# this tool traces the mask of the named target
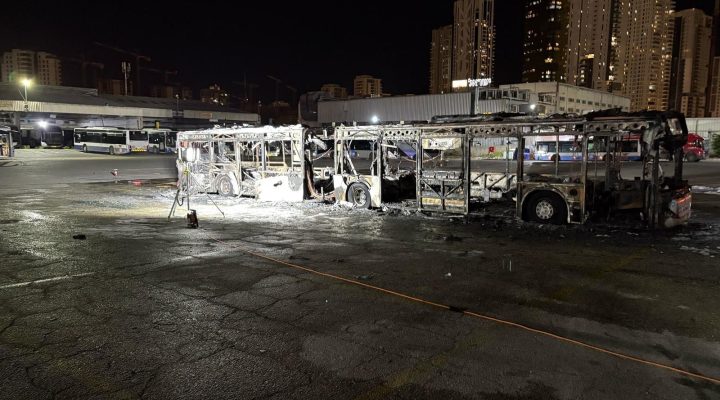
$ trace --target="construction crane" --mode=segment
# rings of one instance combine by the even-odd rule
[[[151,62],[151,58],[147,56],[134,52],[119,48],[115,46],[110,45],[98,42],[93,42],[94,45],[108,49],[116,52],[122,54],[128,55],[134,57],[135,69],[136,70],[135,89],[137,94],[142,94],[141,89],[140,70],[144,68],[140,68],[140,61],[142,60],[147,62]]]

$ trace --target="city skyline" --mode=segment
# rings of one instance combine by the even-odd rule
[[[233,82],[244,81],[258,85],[263,99],[273,99],[275,86],[265,75],[278,76],[284,83],[303,91],[318,90],[322,84],[332,82],[351,89],[354,76],[368,74],[381,78],[387,91],[394,94],[422,94],[428,92],[429,72],[428,46],[434,29],[453,22],[453,1],[445,0],[432,6],[412,7],[413,2],[401,1],[387,6],[377,0],[365,3],[373,12],[360,23],[352,19],[345,9],[332,2],[322,1],[302,6],[290,4],[283,13],[275,13],[269,6],[253,5],[248,12],[269,18],[243,18],[223,14],[214,3],[207,8],[219,11],[208,14],[199,24],[181,9],[160,3],[140,6],[129,3],[125,7],[93,4],[61,6],[41,2],[21,7],[10,5],[7,14],[16,16],[16,23],[4,24],[1,30],[6,39],[2,52],[17,48],[54,53],[62,57],[93,58],[93,53],[102,53],[93,42],[107,43],[151,56],[150,66],[158,70],[180,70],[177,79],[197,90],[216,83],[237,93],[245,89]],[[523,53],[522,42],[522,1],[497,2],[495,6],[496,50],[495,79],[498,84],[520,82],[522,78]],[[707,11],[712,5],[712,0],[678,1],[678,8],[701,7]],[[119,62],[110,61],[105,72],[120,80]],[[148,20],[152,28],[144,28],[133,20]],[[47,40],[50,32],[54,40]]]

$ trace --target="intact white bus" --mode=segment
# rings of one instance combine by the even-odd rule
[[[127,154],[131,152],[130,137],[130,130],[114,128],[98,127],[91,127],[89,128],[76,128],[74,131],[74,148],[86,152],[92,152],[107,153],[112,155],[117,154]]]
[[[175,153],[176,151],[177,132],[166,129],[146,129],[142,131],[148,133],[147,151],[151,153]]]
[[[148,145],[148,134],[147,130],[129,130],[129,139],[128,143],[132,152],[146,152]]]

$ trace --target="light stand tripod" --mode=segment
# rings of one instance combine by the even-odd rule
[[[182,178],[181,176],[179,184],[168,218],[168,222],[170,221],[176,210],[178,205],[182,206],[184,202],[187,202],[187,218],[188,228],[197,229],[199,226],[196,210],[190,208],[191,186],[191,180],[189,168],[186,165],[183,171]],[[225,214],[211,197],[206,192],[206,195],[210,201],[225,218]]]

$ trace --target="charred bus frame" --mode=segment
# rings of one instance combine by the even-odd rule
[[[537,118],[524,116],[486,116],[469,119],[447,118],[436,123],[410,125],[337,126],[333,131],[334,159],[331,173],[315,171],[311,157],[313,144],[321,141],[303,127],[256,127],[226,128],[195,132],[183,132],[178,135],[178,168],[181,177],[187,174],[193,192],[249,196],[266,201],[300,201],[314,196],[317,180],[331,177],[336,201],[348,201],[359,207],[380,207],[386,198],[414,200],[419,211],[452,213],[468,216],[479,204],[502,198],[514,201],[516,217],[543,223],[582,224],[592,215],[627,210],[638,210],[649,226],[672,226],[688,221],[692,198],[687,182],[682,179],[682,148],[689,136],[682,114],[657,112],[635,113],[603,112],[580,117]],[[524,155],[526,139],[537,136],[575,136],[581,154],[578,161],[526,162]],[[629,134],[640,135],[642,146],[641,176],[625,180],[620,173],[624,162],[618,157],[611,157],[619,137]],[[515,143],[518,155],[511,165],[508,143],[504,171],[489,170],[479,165],[474,153],[478,143],[489,139]],[[674,175],[670,178],[663,177],[659,161],[661,150],[674,155]],[[353,141],[368,141],[370,150],[366,159],[353,158]]]
[[[673,226],[685,222],[689,217],[691,198],[689,187],[682,177],[682,148],[688,135],[684,117],[677,113],[648,112],[631,114],[615,112],[603,112],[576,118],[484,117],[467,120],[451,118],[436,124],[352,127],[339,126],[335,130],[335,194],[339,201],[350,201],[361,207],[378,207],[382,202],[382,195],[388,184],[396,184],[401,174],[414,174],[416,181],[415,200],[420,211],[446,212],[468,215],[474,202],[486,202],[493,198],[511,197],[516,201],[516,217],[543,223],[585,223],[592,213],[638,209],[649,226]],[[579,161],[561,162],[558,157],[551,163],[552,173],[528,173],[522,150],[513,173],[508,167],[504,172],[479,171],[473,167],[472,149],[475,141],[491,138],[502,138],[515,141],[517,150],[525,148],[525,139],[539,134],[557,136],[576,136],[582,154]],[[612,156],[617,138],[629,134],[642,136],[642,176],[627,181],[620,174],[622,161]],[[372,140],[372,160],[370,168],[361,173],[355,168],[347,150],[351,140]],[[391,171],[389,151],[400,142],[410,144],[416,152],[415,165],[412,169]],[[661,149],[674,155],[674,174],[672,178],[662,177],[659,162]],[[454,164],[447,161],[426,166],[426,161],[437,159],[425,156],[427,150],[455,153]],[[562,169],[569,165],[580,166],[573,174],[563,174]],[[595,177],[588,176],[591,166],[595,171]],[[590,158],[591,144],[595,155]]]
[[[306,170],[309,165],[305,155],[306,130],[300,126],[291,127],[246,127],[213,129],[204,131],[182,132],[178,133],[178,170],[181,177],[187,175],[189,183],[187,191],[194,193],[217,193],[224,196],[252,196],[265,201],[301,201],[305,199],[307,189],[305,185]]]

